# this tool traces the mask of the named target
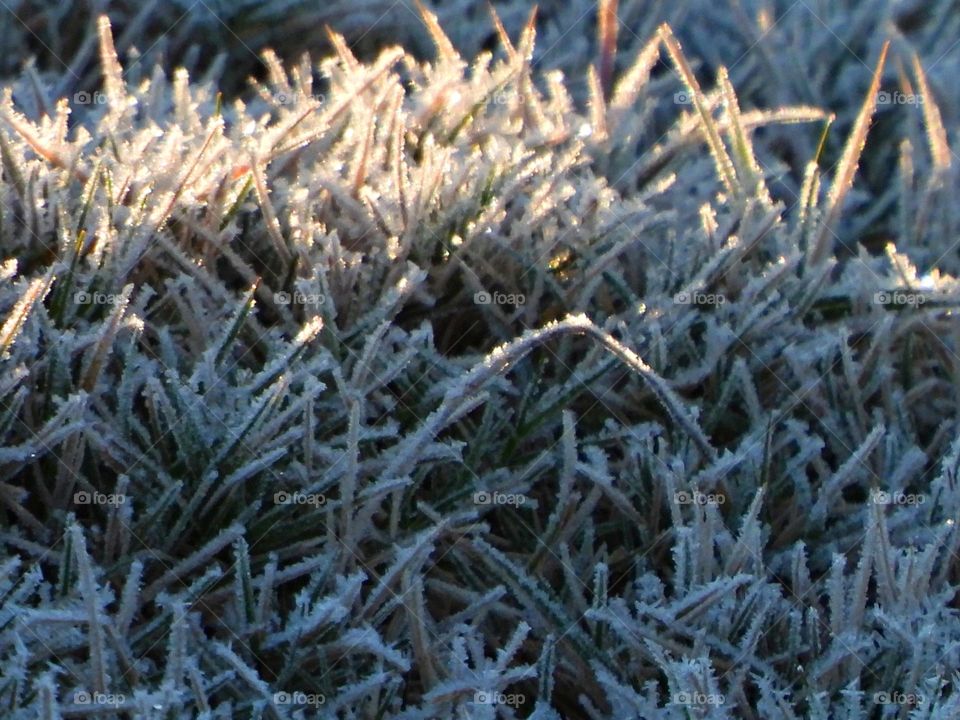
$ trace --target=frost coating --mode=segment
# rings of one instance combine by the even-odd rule
[[[923,103],[926,145],[902,148],[905,232],[881,254],[838,257],[822,231],[848,223],[864,122],[858,123],[837,172],[798,152],[799,206],[777,202],[768,145],[754,131],[825,120],[826,112],[805,105],[742,112],[737,73],[718,70],[716,84],[698,81],[669,29],[591,78],[582,103],[557,74],[537,75],[534,24],[515,34],[497,25],[503,52],[466,61],[437,18],[425,16],[437,56],[425,63],[394,47],[361,62],[343,37],[330,36],[335,55],[289,71],[268,55],[268,79],[242,102],[217,103],[214,89],[185,72],[127,83],[106,21],[98,32],[106,91],[124,100],[92,105],[70,126],[70,99],[35,113],[4,96],[0,132],[0,499],[7,521],[0,536],[0,659],[15,718],[120,711],[139,717],[743,717],[867,717],[914,705],[933,718],[958,713],[947,679],[957,669],[960,627],[953,609],[958,512],[955,370],[957,284],[946,267],[916,267],[900,242],[950,225],[931,205],[950,180],[948,113]],[[661,55],[680,67],[685,94],[651,73]],[[672,107],[667,136],[654,133],[653,110],[663,100]],[[914,66],[919,90],[931,85]]]

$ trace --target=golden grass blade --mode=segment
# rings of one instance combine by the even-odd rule
[[[889,40],[883,47],[864,102],[843,152],[834,181],[828,194],[826,211],[820,231],[813,244],[810,259],[812,266],[820,263],[827,257],[834,235],[831,229],[839,217],[843,202],[853,182],[867,137],[870,123],[876,108],[881,77],[889,47]]]
[[[601,144],[608,139],[607,114],[604,90],[602,86],[602,81],[596,69],[591,66],[588,70],[588,80],[590,123],[593,129],[594,139]]]
[[[618,4],[617,0],[600,0],[598,7],[598,38],[599,54],[598,71],[600,83],[606,100],[610,97],[613,80],[617,50],[618,21],[617,10]]]
[[[355,71],[360,67],[360,63],[356,57],[352,52],[345,38],[340,34],[335,32],[329,25],[325,25],[324,28],[326,36],[333,47],[344,66],[350,70]]]
[[[443,31],[435,14],[431,11],[419,0],[415,0],[416,6],[438,51],[439,56],[442,61],[446,63],[455,63],[462,62],[461,57],[447,36]]]
[[[5,357],[20,333],[33,307],[46,293],[54,278],[51,273],[43,277],[39,277],[30,282],[26,290],[14,306],[0,329],[0,358]]]
[[[517,56],[517,52],[495,8],[492,3],[488,3],[488,8],[499,39],[511,63],[515,63]]]
[[[98,19],[98,30],[100,49],[100,58],[104,79],[104,88],[110,108],[121,108],[126,97],[126,91],[122,68],[119,62],[113,39],[109,17],[102,14]]]
[[[917,55],[914,53],[912,61],[920,92],[927,136],[934,167],[938,172],[948,169],[951,164],[951,153],[948,142],[947,133],[942,121],[941,113],[930,88],[924,71]]]
[[[634,103],[642,90],[646,87],[652,70],[660,56],[659,44],[655,38],[641,50],[633,64],[621,77],[615,87],[609,104],[611,108],[620,109],[625,109]]]
[[[690,94],[704,127],[707,143],[717,166],[718,174],[730,197],[741,197],[744,191],[737,181],[732,161],[721,139],[717,125],[710,112],[707,101],[693,72],[686,60],[680,45],[668,24],[664,23],[660,26],[658,33]]]
[[[738,102],[726,68],[722,66],[718,73],[718,80],[722,93],[733,144],[734,155],[733,159],[738,177],[745,187],[748,195],[754,195],[762,178],[762,172],[754,155],[750,141],[746,134]]]

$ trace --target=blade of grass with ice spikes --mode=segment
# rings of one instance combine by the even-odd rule
[[[817,265],[828,258],[836,236],[834,228],[842,210],[843,203],[853,183],[861,155],[865,146],[870,124],[877,106],[879,88],[889,46],[888,40],[883,46],[862,106],[846,143],[826,200],[826,206],[819,231],[813,240],[809,253],[809,262],[811,266]]]
[[[688,92],[698,114],[707,143],[715,163],[719,177],[730,196],[743,199],[745,195],[743,188],[736,176],[733,163],[723,142],[716,122],[712,116],[708,102],[697,80],[684,55],[680,45],[669,26],[665,24],[659,28],[659,35]]]

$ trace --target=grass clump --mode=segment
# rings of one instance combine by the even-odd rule
[[[700,78],[667,24],[631,55],[621,48],[608,15],[580,100],[559,73],[536,71],[534,19],[513,35],[495,14],[498,49],[467,60],[423,7],[436,52],[428,62],[390,46],[364,61],[332,30],[330,57],[287,66],[267,52],[263,82],[233,101],[182,70],[128,81],[106,17],[97,26],[103,102],[77,109],[38,82],[32,107],[0,98],[0,430],[0,691],[12,717],[330,717],[851,718],[956,715],[959,625],[955,611],[958,494],[956,282],[947,266],[916,267],[897,241],[880,252],[837,253],[891,50],[879,47],[861,81],[866,94],[832,165],[814,149],[831,114],[813,103],[741,110],[735,73]],[[926,142],[901,145],[902,238],[924,239],[951,220],[938,203],[953,176],[944,115],[932,99],[922,115]],[[780,175],[760,131],[791,132],[815,150],[799,164],[798,204],[787,207],[773,187]],[[681,92],[662,137],[655,106]]]

